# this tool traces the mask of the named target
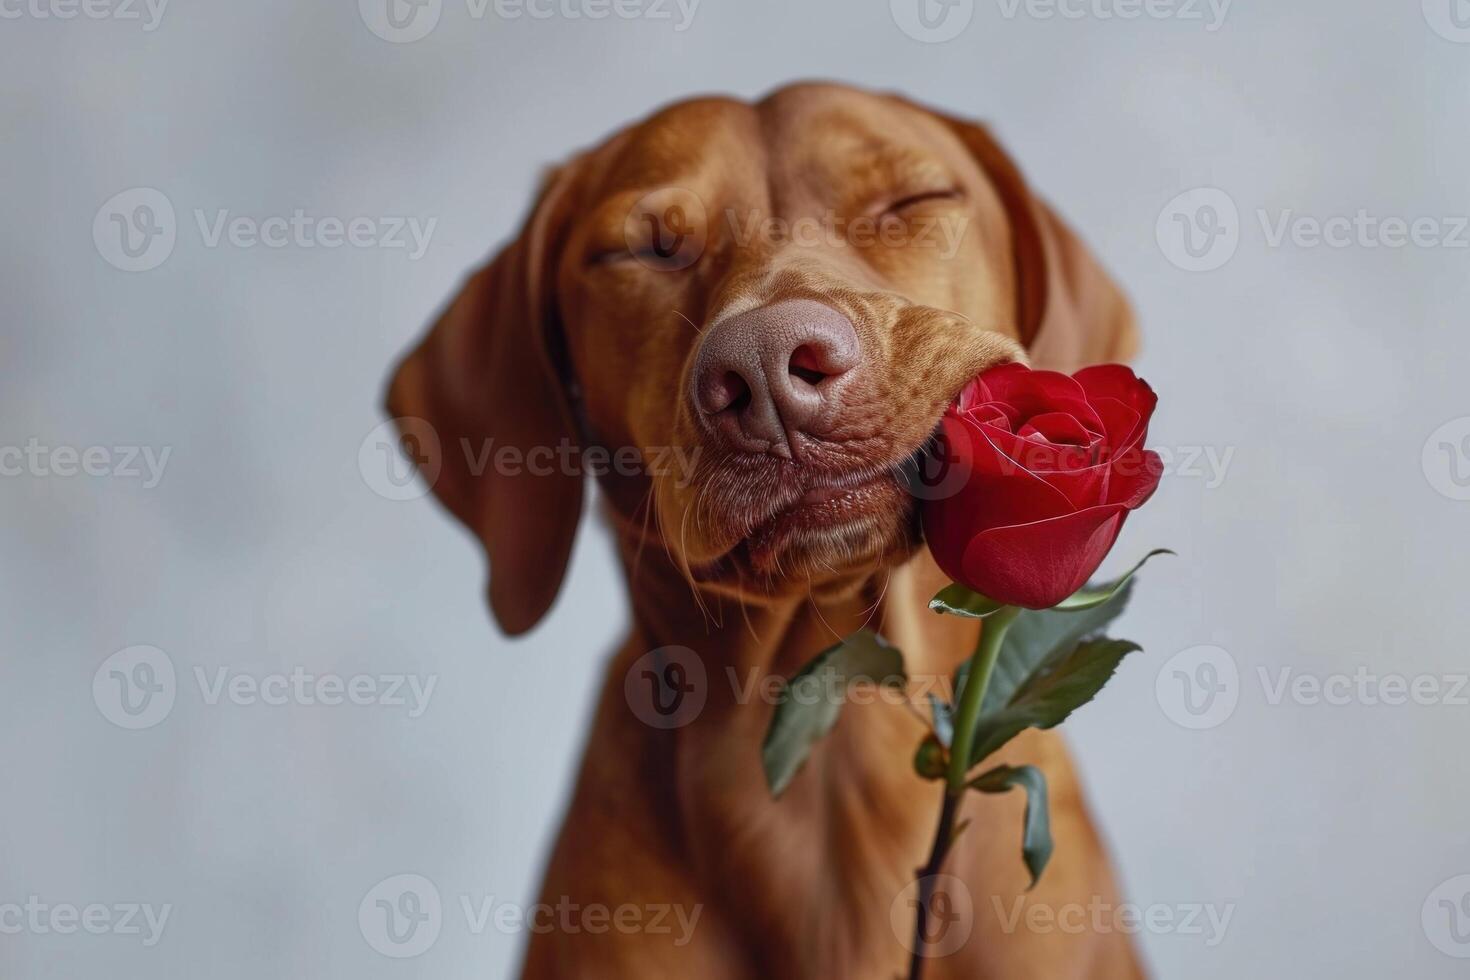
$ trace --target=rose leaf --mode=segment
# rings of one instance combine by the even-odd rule
[[[1153,549],[1120,577],[1110,582],[1097,584],[1089,584],[1054,606],[1056,610],[1066,612],[1091,609],[1106,602],[1125,585],[1140,568],[1151,558],[1161,554],[1176,555],[1171,549]]]
[[[1081,642],[1063,657],[1044,659],[997,711],[982,714],[976,727],[970,758],[972,766],[981,762],[1027,728],[1049,729],[1059,724],[1078,708],[1092,700],[1112,676],[1123,657],[1142,648],[1130,641],[1101,637]]]
[[[951,584],[943,589],[930,600],[929,608],[935,612],[971,618],[983,619],[1005,607],[1003,604],[979,594],[959,584]]]
[[[764,771],[773,796],[779,797],[805,762],[814,744],[831,730],[837,720],[847,693],[852,687],[863,684],[874,684],[902,689],[907,683],[902,653],[871,630],[863,629],[822,652],[786,683],[776,707],[762,747]]]
[[[1006,634],[983,701],[982,714],[988,714],[1003,707],[1018,688],[1045,662],[1058,660],[1071,652],[1082,639],[1098,634],[1125,609],[1131,597],[1133,582],[1126,582],[1109,600],[1085,610],[1063,614],[1050,610],[1023,610],[1015,619]],[[954,683],[956,701],[960,698],[971,662],[967,661],[957,670]]]
[[[1047,782],[1043,773],[1034,766],[1027,765],[1016,767],[1003,765],[990,770],[971,781],[968,785],[982,793],[1002,794],[1017,786],[1022,786],[1028,796],[1023,822],[1022,851],[1023,860],[1031,876],[1031,888],[1035,887],[1052,854],[1053,844],[1049,823],[1049,808]]]

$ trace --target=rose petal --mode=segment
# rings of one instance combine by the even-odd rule
[[[1072,377],[1086,393],[1088,398],[1114,398],[1123,402],[1146,416],[1150,416],[1157,403],[1157,396],[1146,382],[1139,378],[1128,366],[1120,364],[1103,364],[1083,368],[1075,373]]]
[[[991,439],[986,427],[976,426],[959,417],[946,416],[941,425],[939,455],[962,469],[951,478],[948,474],[941,482],[947,485],[952,479],[960,487],[953,497],[945,500],[941,506],[929,506],[926,510],[939,512],[968,528],[967,538],[978,530],[988,527],[1036,521],[1070,512],[1076,508],[1066,495],[1041,478],[1023,469],[1001,451]]]
[[[998,602],[1033,609],[1050,608],[1081,588],[1100,565],[1117,538],[1129,510],[1122,506],[1110,503],[1037,523],[993,528],[972,537],[965,549],[960,569],[942,568],[968,587]]]
[[[1088,403],[1086,391],[1068,375],[1050,371],[1013,370],[1020,365],[1004,365],[1008,370],[992,369],[980,377],[989,396],[984,401],[999,402],[1014,410],[1012,417],[1018,426],[1034,415],[1061,412],[1071,415],[1093,432],[1102,432],[1102,423]]]
[[[1158,454],[1151,450],[1131,450],[1110,463],[1111,474],[1106,500],[1126,507],[1131,510],[1140,507],[1156,490],[1163,474],[1163,464]]]
[[[1014,431],[1015,418],[1017,414],[1014,409],[999,402],[985,402],[963,413],[952,413],[975,423],[993,425],[1007,432]]]
[[[1133,408],[1116,399],[1110,398],[1099,398],[1091,404],[1103,421],[1107,446],[1110,455],[1115,456],[1135,447],[1142,441],[1147,429],[1146,420]]]
[[[1146,437],[1147,428],[1157,404],[1157,396],[1150,386],[1125,365],[1117,364],[1105,364],[1083,368],[1072,376],[1084,390],[1089,401],[1094,404],[1103,399],[1115,399],[1137,412],[1142,419],[1143,431],[1139,436],[1139,441]]]
[[[1083,509],[1109,500],[1109,488],[1113,471],[1112,466],[1106,462],[1098,465],[1079,469],[1036,473],[1040,477],[1066,497],[1074,509]]]
[[[988,382],[994,382],[1002,386],[1006,384],[1009,375],[1027,373],[1029,368],[1017,362],[1008,362],[989,369],[969,382],[956,397],[953,407],[961,411],[967,411],[980,404],[997,400]]]
[[[1086,428],[1073,416],[1060,412],[1048,412],[1032,416],[1016,434],[1027,439],[1039,439],[1054,445],[1089,448],[1098,444],[1101,440],[1100,436]]]

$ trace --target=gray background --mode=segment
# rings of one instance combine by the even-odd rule
[[[0,974],[9,977],[502,977],[519,956],[523,934],[468,928],[458,900],[529,903],[580,747],[584,712],[625,616],[605,533],[584,532],[558,609],[534,636],[514,645],[495,635],[481,600],[481,556],[428,500],[392,501],[374,492],[358,465],[388,365],[471,266],[514,228],[541,167],[661,103],[698,90],[754,96],[789,78],[825,76],[896,90],[993,122],[1028,174],[1089,239],[1134,296],[1147,337],[1140,368],[1164,398],[1152,440],[1168,450],[1234,452],[1222,481],[1182,465],[1126,532],[1110,567],[1161,543],[1181,554],[1152,568],[1119,632],[1145,644],[1103,697],[1067,726],[1132,899],[1142,904],[1234,906],[1223,942],[1171,931],[1141,938],[1161,977],[1456,977],[1466,968],[1440,898],[1463,895],[1470,862],[1466,705],[1274,702],[1257,671],[1452,678],[1465,671],[1468,502],[1462,501],[1470,289],[1464,241],[1390,247],[1271,244],[1259,216],[1449,218],[1470,213],[1470,52],[1441,3],[1237,0],[1214,31],[1204,19],[1009,16],[998,0],[977,0],[959,36],[930,44],[901,32],[886,0],[702,0],[685,31],[673,19],[472,17],[463,0],[446,0],[436,29],[412,44],[375,37],[352,2],[174,2],[151,32],[137,19],[51,19],[9,4],[0,25],[4,313],[0,446],[171,448],[163,481],[22,471],[0,478],[0,618],[6,626],[0,694],[0,902],[172,904],[162,941],[147,949],[137,935],[0,934]],[[300,208],[315,216],[438,219],[425,256],[385,248],[206,247],[194,211],[266,218]],[[413,674],[438,678],[428,708],[208,703],[194,671]],[[439,941],[414,960],[379,956],[359,932],[357,904],[384,877],[424,874],[445,902]],[[179,679],[173,712],[143,731],[114,726],[92,695],[93,675],[112,653],[142,643],[166,652]],[[177,212],[177,244],[161,266],[132,274],[110,265],[91,235],[99,207],[135,186],[162,191]],[[1213,271],[1187,272],[1155,226],[1175,195],[1202,186],[1221,188],[1238,208],[1238,250]],[[1237,707],[1188,729],[1172,685],[1208,644]]]

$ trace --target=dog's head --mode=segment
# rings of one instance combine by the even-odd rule
[[[634,533],[647,535],[700,587],[737,589],[746,596],[842,587],[908,555],[918,544],[911,468],[956,391],[988,366],[1018,357],[1061,370],[1129,355],[1135,339],[1128,305],[1081,244],[1028,189],[1017,169],[984,129],[903,101],[829,84],[783,88],[757,104],[709,98],[674,105],[553,172],[517,239],[474,276],[394,377],[388,400],[393,416],[424,419],[438,434],[442,457],[434,490],[483,541],[492,562],[490,601],[503,629],[516,634],[536,624],[558,591],[579,518],[586,473],[596,473],[615,514]]]

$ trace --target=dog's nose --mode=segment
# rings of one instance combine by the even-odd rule
[[[703,339],[692,370],[693,400],[700,413],[734,450],[756,453],[768,452],[789,458],[795,455],[797,434],[822,435],[861,359],[857,333],[848,318],[830,306],[809,299],[793,299],[758,307],[712,326]]]

